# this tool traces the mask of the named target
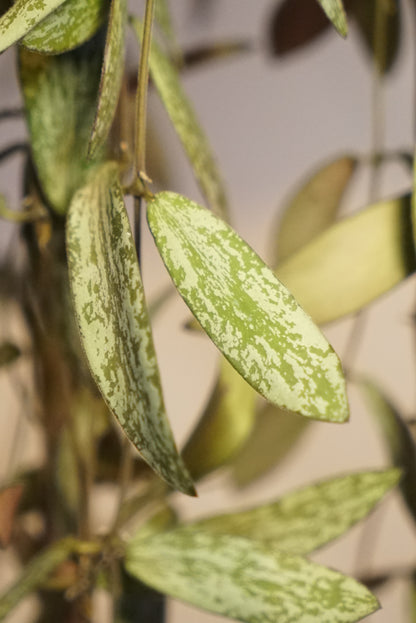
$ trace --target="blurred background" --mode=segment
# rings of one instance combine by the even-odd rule
[[[267,261],[274,246],[269,234],[291,195],[305,177],[327,161],[344,154],[366,155],[371,152],[372,104],[372,66],[354,22],[345,41],[330,27],[320,38],[296,51],[279,56],[271,54],[270,21],[280,3],[276,0],[176,0],[170,4],[179,41],[185,50],[217,42],[245,42],[248,50],[188,68],[183,75],[184,85],[210,140],[228,189],[233,225],[243,238]],[[356,391],[350,388],[351,420],[342,426],[313,422],[296,446],[275,469],[251,485],[239,490],[224,471],[207,478],[199,484],[197,500],[178,496],[174,504],[189,519],[266,502],[292,489],[329,476],[389,465],[380,434]],[[177,296],[159,313],[154,329],[167,409],[178,444],[182,446],[201,413],[214,383],[218,360],[217,349],[205,338],[183,330],[190,313]],[[414,277],[370,306],[355,354],[354,369],[369,375],[391,396],[406,417],[415,413],[415,337],[411,319],[415,312]],[[347,536],[313,556],[314,560],[356,576],[407,567],[416,563],[416,532],[398,493],[391,494],[366,522],[354,528]],[[385,80],[385,149],[413,151],[414,97],[414,19],[412,2],[403,2],[399,56]],[[164,187],[202,201],[186,157],[156,95],[152,93],[149,106],[151,137],[149,161],[162,176]],[[398,577],[379,593],[382,609],[367,619],[373,623],[408,622],[409,583]],[[0,376],[0,394],[3,405],[0,444],[0,475],[5,471],[13,435],[16,398],[10,385]],[[149,235],[144,235],[143,264],[145,287],[151,301],[170,281]],[[401,163],[393,162],[382,166],[376,200],[401,194],[411,189],[411,175]],[[1,107],[21,105],[15,75],[15,51],[10,49],[0,57]],[[369,204],[370,169],[360,167],[343,201],[343,215]],[[13,206],[20,197],[20,155],[0,166],[0,190]],[[322,329],[343,360],[355,319],[347,318]],[[172,601],[169,605],[169,623],[216,622],[219,618]],[[27,135],[22,120],[1,124],[0,146]],[[38,460],[35,428],[21,440],[19,454],[25,464]],[[1,221],[0,242],[2,252],[16,244],[16,226]],[[8,337],[20,328],[17,319],[11,314],[2,318],[1,336]],[[106,495],[97,497],[95,511],[97,526],[106,510]],[[137,64],[138,49],[132,37],[129,43],[129,61],[133,70]],[[130,9],[142,15],[143,2],[130,2]]]

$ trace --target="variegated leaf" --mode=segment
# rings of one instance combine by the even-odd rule
[[[226,359],[222,358],[220,371],[216,385],[201,418],[182,451],[182,456],[187,467],[195,480],[199,479],[229,462],[247,439],[254,423],[256,394],[246,382],[230,365]]]
[[[318,325],[330,322],[362,308],[397,285],[416,269],[416,261],[411,232],[410,215],[410,196],[404,196],[392,200],[379,202],[331,226],[305,246],[280,264],[276,271],[279,278],[293,294],[304,309]]]
[[[67,0],[56,10],[28,33],[21,43],[26,47],[36,52],[50,54],[60,54],[68,51],[80,45],[92,37],[103,23],[108,13],[108,0]]]
[[[22,38],[33,28],[46,17],[61,5],[66,0],[16,0],[6,13],[0,17],[0,52],[2,52]]]
[[[334,571],[310,562],[303,558],[274,550],[254,541],[228,535],[216,535],[209,532],[177,528],[167,533],[156,536],[145,541],[129,541],[126,550],[126,568],[130,574],[159,591],[209,611],[248,623],[293,623],[354,623],[378,608],[377,599],[361,584]]]
[[[293,554],[308,554],[343,534],[352,526],[367,515],[384,495],[398,483],[400,472],[397,468],[378,472],[362,472],[328,480],[288,494],[276,502],[249,510],[206,519],[190,525],[190,529],[207,531],[217,534],[231,534],[261,541],[282,551]]]
[[[318,0],[322,7],[324,11],[337,30],[341,36],[346,37],[348,32],[348,29],[346,16],[342,1],[343,0]]]
[[[298,305],[293,297],[249,246],[223,221],[197,204],[177,194],[165,192],[156,195],[148,204],[148,222],[162,258],[178,290],[206,332],[234,367],[256,390],[273,403],[308,417],[339,422],[348,419],[348,409],[345,391],[345,383],[338,358],[320,331]]]
[[[88,149],[89,158],[96,156],[97,151],[105,144],[116,110],[123,76],[125,51],[125,30],[127,15],[127,0],[112,0],[101,78],[99,90],[98,106]]]
[[[179,75],[175,67],[159,46],[153,41],[149,62],[150,74],[168,114],[187,154],[197,180],[204,195],[213,211],[225,219],[227,215],[227,202],[224,187],[208,141],[198,121],[192,106],[182,87]],[[139,39],[142,35],[142,24],[137,19],[131,18],[132,24]]]
[[[69,210],[67,224],[67,245],[71,287],[82,341],[92,373],[109,407],[116,416],[124,431],[149,465],[174,488],[192,494],[193,490],[192,482],[177,452],[165,412],[159,374],[136,253],[119,182],[117,164],[109,163],[103,167],[89,183],[76,193]]]

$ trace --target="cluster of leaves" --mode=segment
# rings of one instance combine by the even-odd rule
[[[378,202],[343,220],[337,220],[338,207],[360,158],[346,154],[320,167],[291,200],[274,236],[275,251],[270,269],[229,225],[226,193],[206,137],[181,85],[180,71],[187,61],[177,44],[165,0],[147,0],[144,22],[128,14],[125,0],[23,0],[17,0],[0,16],[0,52],[17,43],[18,69],[30,141],[22,209],[13,212],[2,199],[1,216],[20,223],[28,260],[22,277],[1,292],[20,303],[31,338],[46,456],[43,468],[11,477],[0,491],[0,539],[4,545],[12,544],[24,567],[21,577],[0,599],[1,621],[27,593],[37,590],[43,607],[37,622],[89,620],[92,591],[100,585],[114,595],[114,621],[128,623],[142,615],[148,587],[219,614],[243,621],[355,622],[377,609],[377,600],[363,584],[308,560],[307,555],[340,535],[369,512],[400,477],[397,469],[363,472],[312,485],[260,508],[183,524],[170,507],[169,494],[175,490],[194,496],[196,481],[227,464],[237,483],[246,484],[273,467],[299,437],[312,418],[340,424],[349,418],[344,377],[339,359],[317,326],[363,308],[412,273],[416,267],[409,196]],[[222,352],[219,376],[208,404],[181,455],[176,448],[165,408],[137,251],[140,247],[140,208],[143,202],[154,241],[176,288],[193,313],[192,329],[202,329]],[[144,158],[148,72],[183,146],[209,208],[170,191],[151,193]],[[406,472],[401,484],[407,503],[415,515],[415,446],[406,426],[371,384],[363,382],[393,448],[393,461]],[[93,534],[88,513],[94,484],[114,480],[121,461],[121,501],[113,525],[106,535]],[[131,82],[124,77],[126,29],[129,23],[142,49],[136,89],[134,127],[125,128],[132,109]],[[341,0],[319,0],[322,9],[344,36],[347,20]],[[45,529],[35,536],[25,529],[25,513],[35,511],[42,517]],[[0,365],[11,367],[21,354],[18,348],[6,342],[0,351]],[[139,511],[153,517],[127,538],[120,535]],[[241,44],[225,44],[205,51],[204,58],[245,49]],[[134,240],[125,207],[125,196],[133,195],[136,207]],[[114,417],[137,452],[132,457],[129,444],[120,442]],[[124,499],[129,482],[141,483],[140,492]],[[360,272],[349,271],[351,244]],[[278,24],[290,2],[284,2],[276,19]],[[153,11],[156,19],[158,38],[152,36]]]

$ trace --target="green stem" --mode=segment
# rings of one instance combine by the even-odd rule
[[[135,142],[135,165],[137,177],[142,181],[146,181],[147,176],[145,171],[147,106],[149,66],[149,60],[151,44],[153,20],[154,16],[155,0],[147,0],[143,30],[143,35],[138,75],[138,82],[136,98]]]

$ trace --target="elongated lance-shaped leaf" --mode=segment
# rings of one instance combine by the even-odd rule
[[[372,382],[368,380],[361,380],[359,386],[382,433],[384,441],[392,460],[393,464],[403,469],[403,477],[400,483],[400,487],[403,497],[410,512],[416,523],[416,444],[408,427],[397,410],[378,387]]]
[[[346,16],[342,1],[343,0],[318,0],[327,16],[335,27],[338,32],[341,36],[346,37],[348,32],[348,29]]]
[[[271,404],[266,404],[257,415],[250,435],[245,443],[232,462],[232,476],[237,485],[241,487],[247,486],[260,477],[268,473],[278,465],[296,445],[308,428],[310,421],[295,414],[281,409]]]
[[[131,541],[126,547],[126,567],[129,573],[155,589],[204,609],[247,623],[293,623],[353,623],[377,609],[377,600],[366,588],[354,580],[300,557],[270,549],[255,541],[228,535],[216,535],[209,532],[179,528],[144,541]]]
[[[66,0],[17,0],[5,14],[0,17],[0,52],[2,52],[27,34],[33,28],[46,17],[61,5]]]
[[[280,551],[305,555],[322,546],[343,534],[358,521],[367,516],[377,502],[398,482],[401,472],[395,468],[378,472],[360,472],[346,476],[330,479],[288,494],[276,502],[249,510],[210,518],[191,524],[192,529],[208,531],[218,534],[233,534],[243,537],[258,540],[275,547]]]
[[[223,221],[197,204],[175,193],[164,192],[156,195],[148,204],[148,222],[162,258],[178,290],[207,334],[246,381],[267,399],[277,405],[309,417],[338,422],[348,419],[345,384],[338,358],[320,331],[298,305],[292,296],[250,247]]]
[[[116,110],[123,76],[125,52],[125,30],[127,15],[127,0],[112,0],[102,70],[99,92],[98,106],[88,149],[89,158],[93,157],[106,141]]]
[[[334,222],[341,200],[354,172],[357,160],[349,156],[344,156],[330,162],[321,167],[310,176],[307,180],[290,200],[279,223],[277,233],[273,232],[272,242],[273,246],[274,266],[298,250]]]
[[[182,451],[182,457],[194,479],[198,479],[228,463],[246,440],[252,428],[255,417],[255,410],[256,394],[251,387],[230,365],[226,359],[222,358],[219,375],[215,387],[201,418]]]
[[[56,10],[28,33],[21,43],[26,47],[36,52],[50,54],[59,54],[69,51],[85,42],[95,34],[104,21],[108,13],[108,0],[67,0]]]
[[[20,52],[20,78],[22,86],[31,141],[32,154],[42,189],[48,201],[56,212],[63,215],[67,210],[73,193],[84,184],[89,174],[96,164],[87,160],[87,148],[96,108],[102,53],[102,43],[99,32],[97,37],[73,51],[59,56],[51,56],[39,55],[22,48]]]
[[[209,205],[215,213],[227,220],[227,202],[223,184],[207,138],[198,121],[193,108],[181,84],[178,72],[172,63],[157,44],[153,41],[149,62],[150,74],[166,110],[189,158],[194,174]],[[134,17],[130,20],[139,39],[142,35],[142,23]]]
[[[76,193],[68,213],[67,230],[67,245],[71,287],[82,341],[92,373],[104,398],[128,437],[151,467],[174,488],[190,494],[194,492],[192,482],[177,452],[165,412],[158,369],[137,258],[119,181],[117,165],[110,163],[103,166],[89,184]]]
[[[397,285],[416,269],[416,262],[411,233],[410,212],[410,196],[402,197],[377,203],[333,225],[301,249],[279,265],[276,272],[279,278],[290,290],[304,309],[318,325],[330,322],[364,307]]]
[[[181,59],[181,52],[177,40],[171,17],[170,9],[168,4],[168,0],[156,0],[155,5],[155,23],[160,29],[172,53],[175,58]]]
[[[0,597],[0,621],[2,621],[21,600],[42,585],[59,565],[65,561],[74,549],[74,539],[68,538],[56,543],[34,558],[27,564],[22,574],[15,584]]]

